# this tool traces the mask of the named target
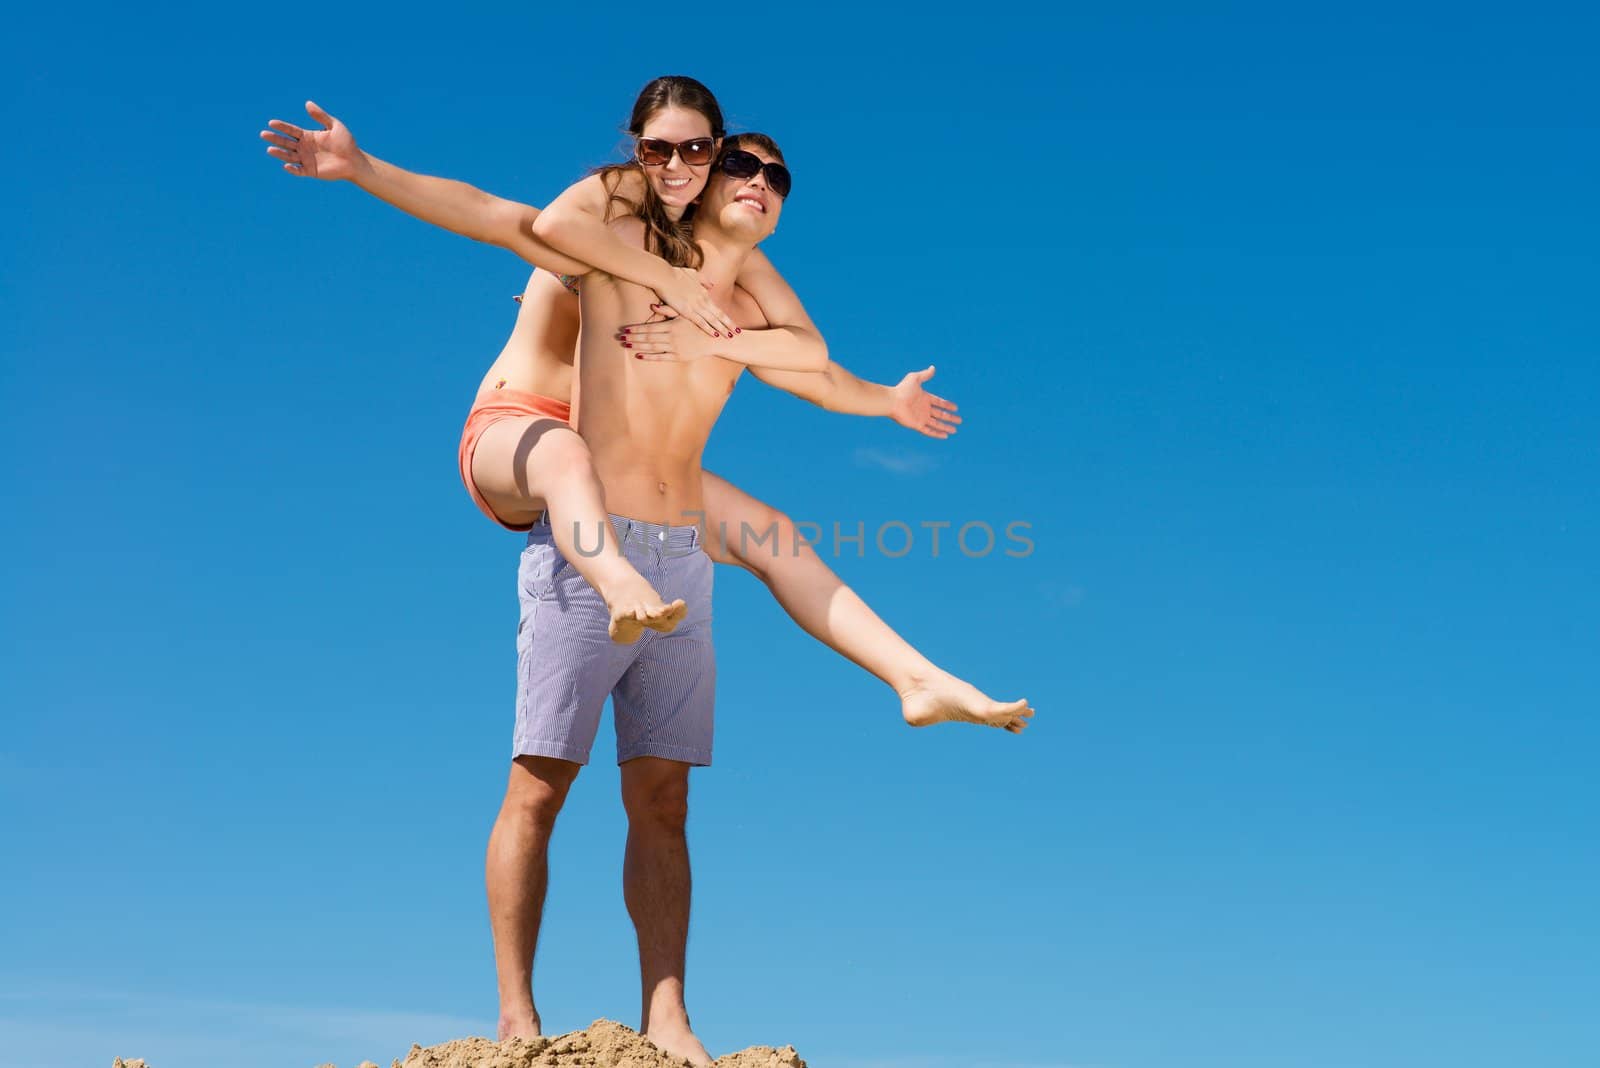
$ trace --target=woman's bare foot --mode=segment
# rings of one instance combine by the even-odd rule
[[[713,1060],[701,1042],[693,1033],[686,1022],[675,1025],[665,1025],[650,1028],[645,1034],[646,1038],[657,1047],[671,1055],[688,1059],[697,1068],[713,1065]]]
[[[497,1041],[504,1041],[512,1037],[529,1039],[541,1036],[541,1021],[537,1012],[530,1009],[525,1011],[515,1012],[504,1012],[500,1015],[497,1030]]]
[[[900,693],[904,719],[910,726],[921,727],[943,722],[962,722],[998,727],[1013,733],[1020,733],[1034,714],[1026,699],[1003,703],[992,699],[970,684],[938,668],[913,678],[910,685]]]
[[[681,598],[667,604],[643,576],[635,576],[621,583],[609,586],[601,591],[610,613],[609,633],[613,641],[624,644],[635,642],[646,627],[663,632],[671,632],[686,615],[686,604]]]

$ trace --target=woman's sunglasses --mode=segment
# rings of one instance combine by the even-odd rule
[[[792,184],[792,175],[783,164],[764,162],[754,154],[740,149],[733,149],[724,153],[720,162],[720,168],[725,175],[737,179],[749,179],[762,171],[769,188],[782,199],[788,197]]]
[[[704,137],[676,143],[657,138],[640,137],[636,145],[636,158],[641,165],[652,166],[667,165],[676,151],[683,164],[691,166],[701,166],[712,162],[716,143],[714,138]]]

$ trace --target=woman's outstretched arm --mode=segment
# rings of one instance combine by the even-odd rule
[[[369,193],[426,222],[479,241],[505,248],[537,267],[557,273],[585,274],[591,267],[556,250],[533,235],[533,223],[541,213],[535,207],[489,194],[464,182],[414,173],[372,156],[360,149],[346,126],[310,101],[305,110],[325,129],[307,129],[273,118],[260,136],[269,143],[268,153],[283,161],[285,170],[298,176],[349,181]]]

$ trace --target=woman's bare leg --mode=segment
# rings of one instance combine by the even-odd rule
[[[754,498],[712,473],[702,474],[707,533],[705,547],[714,560],[743,567],[762,580],[792,619],[806,632],[888,684],[901,697],[903,718],[913,727],[953,721],[990,725],[1020,734],[1034,713],[1025,699],[1001,703],[933,664],[878,617],[799,537],[789,517]]]
[[[496,421],[483,432],[473,453],[472,474],[479,491],[499,517],[511,523],[532,522],[548,508],[553,537],[562,555],[604,599],[610,612],[610,635],[616,642],[635,642],[644,627],[670,632],[683,617],[687,607],[681,599],[666,604],[647,580],[623,557],[618,537],[608,521],[603,488],[595,473],[588,446],[563,420],[524,415]]]

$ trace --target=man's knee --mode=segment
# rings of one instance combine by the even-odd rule
[[[521,756],[514,758],[504,806],[541,824],[552,826],[580,769],[580,765],[570,761],[538,756]]]
[[[688,764],[654,758],[640,758],[623,765],[623,801],[630,823],[644,822],[660,826],[681,827],[686,823],[688,811]]]

